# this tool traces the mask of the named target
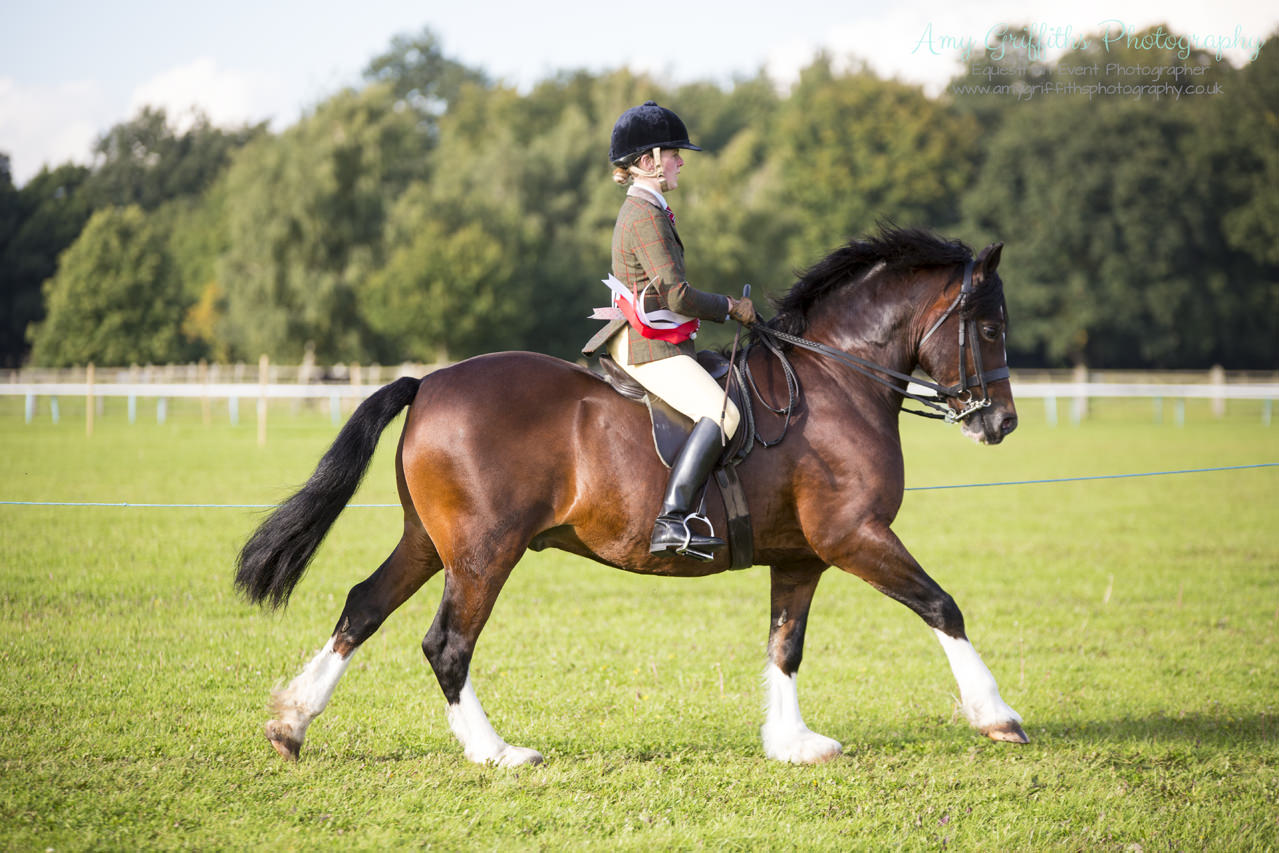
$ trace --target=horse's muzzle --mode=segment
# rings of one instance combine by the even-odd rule
[[[1008,435],[1015,430],[1018,424],[1018,418],[1016,412],[1010,408],[991,407],[964,422],[963,431],[965,435],[982,444],[989,445],[999,444]]]

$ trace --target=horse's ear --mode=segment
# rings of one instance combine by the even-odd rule
[[[1003,242],[998,242],[990,245],[981,251],[976,259],[976,266],[982,273],[984,277],[989,275],[995,271],[999,263],[1003,246]]]

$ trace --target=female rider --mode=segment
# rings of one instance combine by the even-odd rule
[[[686,127],[675,113],[650,101],[624,112],[613,127],[609,157],[614,167],[613,181],[628,188],[613,232],[611,289],[620,314],[591,339],[582,351],[589,356],[603,350],[648,391],[690,418],[695,426],[672,467],[651,541],[651,553],[671,552],[709,559],[711,551],[724,545],[722,539],[692,533],[687,521],[727,438],[735,433],[740,419],[736,407],[729,401],[721,425],[720,414],[725,402],[723,389],[696,363],[692,338],[701,320],[724,322],[730,317],[747,325],[755,320],[752,301],[696,290],[685,279],[684,251],[665,194],[677,188],[683,150],[700,151],[689,139]]]

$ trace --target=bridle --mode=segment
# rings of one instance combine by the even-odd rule
[[[775,329],[761,323],[751,327],[760,342],[779,359],[786,379],[789,400],[785,407],[775,408],[765,401],[756,384],[748,360],[744,359],[744,374],[757,399],[775,414],[784,415],[786,420],[780,437],[770,442],[755,435],[764,447],[774,446],[784,438],[800,395],[798,379],[780,344],[785,343],[841,362],[857,372],[934,411],[930,412],[902,409],[910,414],[957,423],[992,404],[988,385],[1011,377],[1007,366],[984,371],[977,335],[976,318],[970,318],[959,323],[958,338],[958,382],[953,385],[944,385],[914,377],[832,347]],[[920,339],[920,347],[958,310],[961,316],[975,289],[973,283],[974,260],[969,258],[965,267],[960,292],[942,315]],[[907,390],[910,382],[934,391],[934,397],[921,396]],[[967,376],[965,349],[971,349],[975,373]],[[973,397],[973,387],[981,387],[981,399]],[[947,404],[951,400],[962,406],[958,410]]]
[[[984,371],[980,345],[977,341],[977,322],[974,316],[958,323],[958,383],[938,392],[959,401],[965,408],[957,412],[947,407],[952,416],[946,415],[947,422],[956,422],[991,404],[988,384],[1010,378],[1009,368],[1005,366],[989,371]],[[974,292],[973,279],[974,259],[969,259],[966,264],[960,293],[943,314],[922,337],[918,348],[922,348],[924,344],[958,308],[961,319],[968,300]],[[964,356],[965,348],[971,348],[975,374],[970,380],[966,375],[966,360]],[[979,384],[982,394],[981,400],[974,400],[970,388]],[[934,387],[930,383],[920,383]]]

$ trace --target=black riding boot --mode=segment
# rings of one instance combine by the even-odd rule
[[[710,524],[704,517],[693,514],[693,502],[701,491],[723,449],[720,426],[709,418],[701,418],[694,427],[671,469],[660,515],[656,521],[651,541],[651,553],[660,553],[668,550],[705,560],[713,559],[712,551],[725,545],[723,540],[709,536],[696,535],[688,526],[689,520],[700,521],[710,531]]]

